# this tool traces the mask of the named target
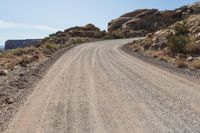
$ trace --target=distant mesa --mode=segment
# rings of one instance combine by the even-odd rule
[[[25,47],[37,44],[41,39],[27,39],[23,40],[7,40],[5,43],[5,50],[13,49]]]
[[[0,44],[0,51],[3,51],[4,50],[4,46],[1,46]]]

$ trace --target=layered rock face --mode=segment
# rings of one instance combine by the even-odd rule
[[[176,22],[177,21],[184,19],[192,14],[196,14],[200,13],[200,3],[194,3],[196,4],[181,7],[174,10],[160,11],[156,9],[142,9],[138,10],[125,14],[114,20],[108,23],[108,29],[109,33],[113,34],[121,32],[123,33],[125,37],[133,37],[144,36],[149,33],[152,32],[154,32],[158,30],[166,27]]]
[[[29,39],[25,40],[9,40],[5,42],[5,50],[7,50],[12,49],[25,47],[37,44],[40,40],[41,39]]]

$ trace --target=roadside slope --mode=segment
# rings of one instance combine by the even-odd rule
[[[90,43],[76,47],[63,55],[50,69],[37,86],[35,90],[19,113],[16,116],[10,126],[8,133],[50,133],[61,132],[100,133],[107,132],[111,133],[134,132],[159,132],[200,132],[200,86],[187,80],[139,60],[123,52],[119,47],[134,39],[126,39],[122,40],[113,40]]]

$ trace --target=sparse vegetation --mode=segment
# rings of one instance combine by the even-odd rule
[[[177,23],[174,28],[175,32],[176,33],[171,34],[167,37],[168,47],[171,52],[172,55],[179,53],[185,53],[185,48],[190,42],[190,40],[188,36],[187,35],[189,31],[188,32],[188,28],[184,22],[182,23]]]
[[[106,33],[106,34],[103,39],[113,39],[113,37],[111,33]]]
[[[52,43],[46,43],[39,48],[42,52],[43,54],[47,55],[51,55],[52,54],[59,49],[60,46]]]
[[[198,43],[192,42],[188,44],[187,44],[184,49],[185,53],[192,54],[200,54],[200,44]]]
[[[177,59],[176,62],[175,62],[177,67],[180,68],[186,68],[187,66],[187,65],[184,59]]]
[[[120,29],[118,29],[118,30],[112,33],[111,32],[112,37],[116,39],[121,38],[125,38],[126,36],[124,31]]]
[[[39,49],[38,49],[34,47],[26,47],[24,48],[19,48],[5,51],[1,53],[0,54],[0,58],[3,58],[1,57],[6,58],[11,58],[15,56],[20,56],[29,54],[28,55],[36,54],[40,54],[40,53]]]
[[[186,46],[190,41],[189,41],[188,37],[187,37],[183,35],[176,35],[170,34],[172,35],[168,36],[167,41],[168,39],[168,47],[171,52],[173,55],[178,53],[182,53],[186,52],[184,50]]]
[[[192,67],[197,68],[195,69],[200,69],[200,60],[197,60],[193,62]]]
[[[187,27],[186,22],[182,22],[181,24],[180,22],[176,24],[174,28],[176,36],[177,35],[185,35],[189,33],[188,26]]]
[[[73,44],[80,44],[86,42],[87,42],[91,39],[87,38],[75,37],[77,38],[73,38],[69,41]]]

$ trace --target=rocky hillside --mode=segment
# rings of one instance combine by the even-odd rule
[[[114,36],[123,37],[133,37],[144,36],[149,33],[157,31],[157,30],[165,28],[174,23],[177,21],[182,20],[193,14],[197,14],[200,13],[200,4],[198,3],[194,3],[196,4],[181,7],[174,10],[159,11],[158,9],[143,9],[132,11],[134,12],[127,13],[123,15],[118,18],[111,21],[108,25],[108,32]]]
[[[20,65],[24,66],[29,63],[36,61],[42,58],[45,58],[51,55],[57,51],[63,48],[68,47],[74,44],[78,44],[84,42],[86,42],[97,39],[100,39],[104,37],[106,33],[102,31],[98,28],[91,24],[89,24],[85,26],[74,27],[52,34],[45,38],[41,40],[37,41],[37,43],[34,42],[35,46],[31,44],[34,44],[29,42],[33,42],[28,40],[29,43],[28,43],[30,47],[19,48],[10,50],[7,50],[1,53],[0,54],[0,72],[1,70],[2,69],[14,69],[16,65]],[[17,45],[17,47],[22,44],[25,44],[26,41],[19,41],[19,45],[18,46],[18,41],[8,41],[6,47],[6,49],[13,48]]]
[[[42,40],[42,42],[47,42],[45,41],[58,44],[64,44],[68,41],[70,41],[70,39],[75,37],[84,38],[88,38],[99,39],[103,38],[106,34],[106,32],[102,31],[98,28],[96,27],[92,24],[89,24],[83,27],[79,26],[78,26],[67,29],[63,31],[58,31],[57,33],[53,34],[52,34],[48,37]]]
[[[180,9],[175,11],[177,12],[181,12],[182,15],[187,15],[184,17],[182,17],[177,21],[166,27],[158,27],[158,30],[156,30],[146,35],[145,39],[139,41],[135,41],[127,46],[129,50],[142,53],[145,55],[150,56],[157,59],[174,64],[178,67],[184,68],[188,67],[194,69],[194,68],[199,69],[200,69],[200,11],[200,3],[196,3],[188,6],[184,6],[187,12],[182,12],[182,8],[178,8]]]

